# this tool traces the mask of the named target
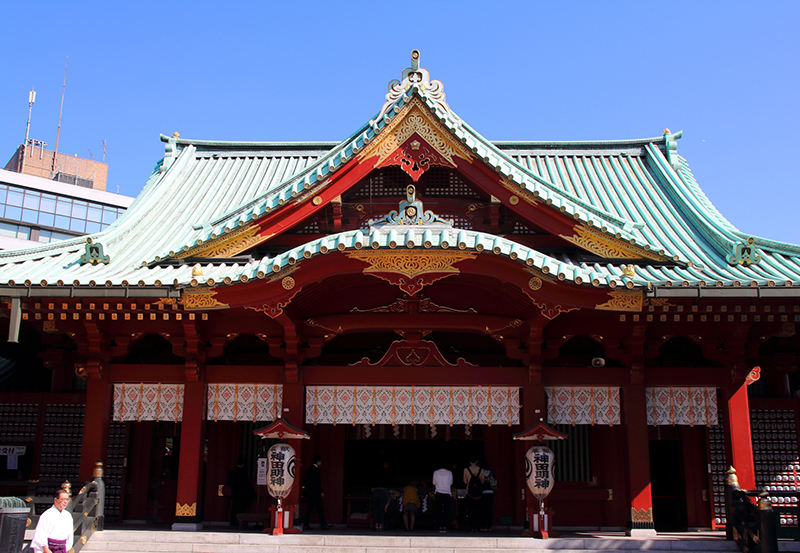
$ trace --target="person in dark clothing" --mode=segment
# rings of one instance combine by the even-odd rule
[[[311,515],[314,508],[316,508],[322,530],[330,529],[333,525],[326,524],[322,499],[324,496],[321,483],[321,475],[320,468],[322,461],[321,455],[314,455],[312,464],[306,471],[303,478],[303,484],[304,490],[303,497],[303,501],[306,505],[304,517],[303,528],[306,531],[311,529],[310,525]]]
[[[385,522],[386,515],[391,499],[391,495],[389,489],[385,487],[377,487],[372,490],[370,497],[370,507],[372,514],[375,531],[381,531],[385,530]]]
[[[255,495],[253,487],[244,465],[244,460],[240,458],[237,462],[235,468],[230,471],[227,479],[227,483],[230,488],[231,506],[231,511],[230,526],[238,526],[237,514],[246,512],[250,501]]]

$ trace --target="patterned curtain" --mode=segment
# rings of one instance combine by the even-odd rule
[[[548,424],[590,425],[599,424],[611,425],[620,424],[620,387],[545,387],[548,407]]]
[[[317,424],[405,424],[446,425],[462,424],[466,425],[519,424],[519,389],[512,387],[431,387],[419,386],[403,387],[381,386],[306,386],[306,423]]]
[[[180,384],[148,383],[115,383],[114,387],[113,412],[113,420],[117,422],[136,421],[169,421],[178,422],[182,420],[183,408],[184,386]]]
[[[692,426],[696,424],[709,426],[717,424],[717,393],[715,387],[648,387],[645,391],[646,395],[647,425],[687,425]]]
[[[282,410],[282,385],[249,383],[245,384],[220,383],[208,385],[208,392],[207,419],[215,421],[224,420],[239,421],[243,420],[260,421],[273,421],[280,417]]]

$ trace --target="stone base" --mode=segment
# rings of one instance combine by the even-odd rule
[[[657,532],[653,529],[646,529],[638,528],[630,529],[630,528],[626,530],[626,535],[635,538],[640,539],[653,538],[657,537]]]
[[[174,523],[171,528],[173,532],[174,531],[194,532],[199,531],[203,529],[203,524],[199,522],[197,523]]]

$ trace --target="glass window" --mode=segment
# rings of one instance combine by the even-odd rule
[[[75,236],[64,233],[54,231],[50,234],[52,234],[52,239],[55,240],[64,240],[72,238]]]
[[[43,230],[41,230],[39,234],[39,242],[42,243],[47,243],[51,242],[51,235],[52,235],[51,231]]]
[[[29,209],[23,209],[22,214],[21,221],[28,223],[36,224],[38,219],[39,212],[35,210]]]
[[[30,239],[30,235],[31,229],[28,227],[20,226],[18,231],[16,237],[22,239]]]
[[[87,218],[89,221],[100,222],[102,219],[102,208],[93,206],[88,207],[88,213]]]
[[[71,216],[74,218],[86,219],[87,209],[85,203],[81,202],[85,205],[80,205],[80,203],[74,200],[73,204]]]
[[[86,223],[85,219],[71,218],[69,226],[69,230],[77,232],[84,233],[85,231]]]
[[[9,190],[6,203],[9,205],[17,206],[21,206],[23,201],[23,195],[21,191],[14,190]]]
[[[66,200],[59,198],[56,208],[56,214],[61,215],[69,216],[72,208],[70,200]]]
[[[5,212],[5,218],[10,219],[16,220],[20,220],[21,216],[21,208],[19,207],[7,206]]]
[[[16,237],[18,225],[10,224],[11,223],[0,222],[0,236]]]
[[[6,186],[0,186],[0,203],[1,203],[5,204],[7,195],[7,190]]]
[[[39,208],[40,194],[37,192],[26,191],[23,203],[23,208],[38,210]]]
[[[69,217],[62,216],[58,214],[55,218],[55,227],[65,229],[69,229],[70,221]]]
[[[55,213],[56,207],[56,203],[55,199],[46,198],[44,194],[40,204],[39,210],[43,212],[50,213]]]
[[[98,222],[94,222],[90,221],[86,223],[86,233],[90,234],[95,233],[100,231],[100,223]]]
[[[50,213],[44,213],[40,212],[39,217],[38,224],[51,227],[55,225],[55,218],[54,214]]]
[[[111,224],[116,220],[117,216],[116,210],[112,208],[105,207],[103,211],[102,222],[106,224]]]

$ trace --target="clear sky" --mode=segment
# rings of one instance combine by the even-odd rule
[[[475,1],[205,2],[96,2],[74,1],[4,2],[0,38],[0,167],[24,140],[29,89],[36,88],[30,136],[55,146],[65,61],[69,57],[59,151],[102,160],[104,139],[107,144],[108,190],[136,196],[164,151],[158,133],[207,140],[338,141],[347,137],[381,108],[388,83],[409,65],[411,49],[421,49],[421,65],[444,84],[450,107],[489,140],[588,140],[656,137],[666,128],[685,131],[677,146],[712,202],[741,232],[800,244],[798,148],[794,143],[800,120],[800,2],[681,1],[479,2]]]

